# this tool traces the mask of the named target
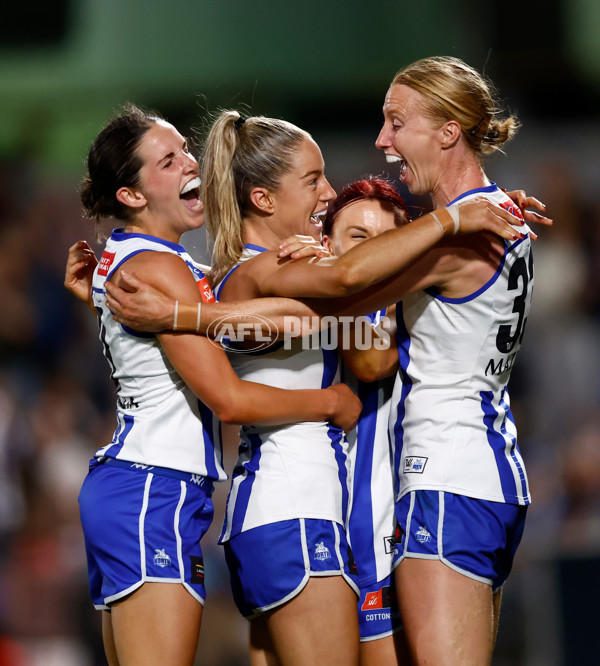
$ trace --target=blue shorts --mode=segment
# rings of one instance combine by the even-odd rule
[[[298,595],[307,583],[310,576],[332,576],[341,575],[358,595],[356,569],[344,529],[335,522],[315,519],[292,519],[257,527],[238,534],[223,544],[235,602],[242,615],[250,619],[283,604]]]
[[[358,603],[358,610],[360,634],[360,641],[365,642],[380,639],[391,635],[402,628],[395,590],[395,580],[393,575],[388,575],[385,579],[368,585],[360,586],[360,597]]]
[[[439,560],[460,573],[476,580],[489,584],[495,590],[502,586],[510,572],[515,554],[523,533],[527,507],[523,506],[482,500],[440,491],[418,490],[406,494],[396,504],[395,512],[398,523],[396,545],[400,561],[406,557]]]
[[[213,509],[209,484],[205,488],[163,474],[158,470],[127,469],[108,463],[93,466],[84,481],[79,495],[80,515],[85,541],[91,597],[96,609],[108,609],[111,602],[119,600],[134,591],[146,582],[181,583],[202,604],[205,598],[203,555],[200,546],[200,540],[212,523]],[[176,470],[165,470],[177,476]]]

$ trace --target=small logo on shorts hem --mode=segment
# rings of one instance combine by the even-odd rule
[[[154,565],[158,566],[162,568],[166,567],[171,565],[171,560],[170,555],[166,554],[165,549],[155,549],[155,555],[153,559]]]
[[[414,473],[423,474],[428,458],[426,457],[406,457],[404,461],[404,473]]]
[[[390,586],[383,586],[380,590],[373,592],[368,592],[361,608],[362,611],[366,611],[378,609],[387,609],[391,607],[392,599],[392,594]]]
[[[415,535],[417,542],[424,543],[431,541],[432,537],[428,530],[424,526],[420,526]]]
[[[393,552],[398,555],[399,550],[403,543],[405,534],[401,527],[397,523],[395,531],[395,534],[393,538],[393,544],[389,544],[393,546]]]
[[[349,574],[354,576],[358,576],[357,568],[353,553],[349,544],[347,550],[348,568]]]
[[[315,544],[315,548],[314,555],[315,559],[322,560],[331,559],[331,555],[329,549],[324,544],[324,542],[320,542]]]
[[[203,557],[199,556],[190,556],[191,572],[191,583],[198,584],[204,584],[204,568]]]

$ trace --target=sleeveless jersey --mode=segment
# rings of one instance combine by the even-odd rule
[[[494,276],[476,292],[463,298],[453,299],[440,296],[435,289],[427,289],[408,296],[397,306],[398,342],[400,369],[394,392],[390,423],[390,434],[395,445],[394,463],[399,483],[398,498],[415,489],[440,490],[485,500],[524,505],[530,502],[527,477],[517,442],[517,432],[511,411],[507,383],[521,344],[533,289],[533,266],[530,237],[505,244],[505,251]],[[517,206],[494,184],[467,192],[453,202],[484,196],[522,218]],[[518,229],[528,231],[526,226]]]
[[[171,252],[184,260],[194,275],[204,300],[215,300],[205,277],[182,246],[153,236],[114,230],[93,276],[93,299],[99,319],[100,337],[117,391],[117,428],[111,442],[98,450],[94,457],[108,456],[137,463],[171,468],[217,480],[228,478],[222,467],[222,454],[219,422],[184,382],[173,367],[154,334],[134,331],[115,322],[106,304],[104,284],[125,261],[141,251]]]
[[[348,434],[349,456],[352,472],[352,495],[348,526],[349,539],[357,568],[360,586],[363,587],[382,580],[391,574],[393,565],[395,520],[394,511],[394,480],[388,426],[391,400],[395,376],[369,383],[359,380],[344,364],[343,369],[343,380],[360,397],[363,407],[356,428]],[[386,311],[380,311],[368,316],[375,326]]]
[[[345,526],[349,494],[347,443],[342,431],[325,422],[304,422],[283,426],[241,427],[239,457],[232,475],[231,487],[227,502],[225,519],[220,541],[224,542],[241,532],[263,525],[289,519],[304,518],[330,520]],[[228,351],[228,356],[236,372],[242,379],[285,389],[322,389],[340,381],[337,351],[314,348],[307,337],[278,343],[258,353]],[[248,244],[238,264],[227,275],[215,291],[218,297],[225,282],[240,264],[266,249]]]

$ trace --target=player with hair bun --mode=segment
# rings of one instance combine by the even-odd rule
[[[513,241],[485,234],[445,239],[404,272],[412,287],[397,308],[399,367],[390,422],[397,482],[396,517],[398,521],[396,584],[401,612],[413,664],[489,664],[497,631],[502,589],[522,535],[530,493],[506,386],[522,340],[533,288],[531,234],[526,227],[526,236]],[[489,85],[475,69],[453,57],[429,57],[408,65],[394,76],[383,105],[384,123],[376,143],[390,163],[399,163],[399,178],[413,194],[430,195],[435,209],[483,198],[521,217],[521,209],[484,173],[483,156],[501,150],[520,125],[513,115],[502,116]]]

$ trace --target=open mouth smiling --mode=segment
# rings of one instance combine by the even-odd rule
[[[399,176],[401,180],[405,174],[407,166],[407,163],[405,159],[401,157],[396,155],[386,154],[385,157],[387,163],[399,163],[400,170],[399,171]]]
[[[190,211],[198,211],[203,205],[200,196],[200,188],[201,182],[199,177],[195,177],[186,184],[181,191],[179,197]]]
[[[326,208],[318,212],[314,213],[310,216],[310,220],[313,225],[318,229],[322,228],[323,219],[327,212]]]

